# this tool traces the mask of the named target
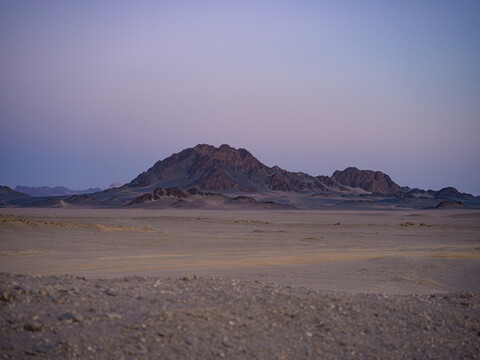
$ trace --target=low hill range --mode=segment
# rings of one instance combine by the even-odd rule
[[[291,172],[276,166],[270,167],[262,163],[245,149],[236,149],[227,145],[217,147],[201,144],[172,155],[158,162],[127,184],[102,191],[94,189],[88,193],[65,194],[58,196],[33,197],[20,193],[18,186],[14,191],[17,195],[9,193],[6,197],[7,190],[0,190],[0,206],[82,207],[107,207],[176,208],[180,207],[195,208],[285,208],[322,209],[326,208],[349,209],[435,208],[443,201],[449,201],[457,205],[438,208],[480,208],[480,198],[460,192],[451,186],[438,191],[417,189],[399,186],[386,174],[380,171],[360,170],[354,167],[350,167],[342,171],[336,171],[330,176],[314,176],[301,172]]]
[[[84,194],[88,194],[96,192],[103,190],[99,188],[91,188],[83,190],[72,190],[68,188],[61,186],[52,187],[46,186],[38,187],[20,186],[16,186],[14,190],[28,195],[34,197],[56,196],[77,195]]]

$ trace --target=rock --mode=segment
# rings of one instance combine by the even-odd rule
[[[58,320],[59,320],[66,323],[72,323],[74,320],[74,315],[71,313],[65,313],[58,316]]]
[[[51,345],[39,345],[41,346],[37,346],[35,349],[36,352],[43,354],[47,353],[52,347]]]
[[[84,321],[84,319],[83,315],[75,313],[73,315],[73,321],[76,322],[80,323]]]
[[[105,289],[104,293],[109,296],[114,296],[118,295],[116,293],[113,289],[112,289],[109,288]]]
[[[120,319],[123,317],[119,314],[113,313],[108,313],[107,316],[110,320],[115,320]]]
[[[10,301],[11,297],[12,299],[10,292],[7,290],[2,290],[4,291],[0,291],[0,301],[4,301],[5,302]]]
[[[38,322],[31,322],[33,323],[28,323],[24,325],[24,329],[28,331],[35,332],[40,331],[43,329],[44,325]]]

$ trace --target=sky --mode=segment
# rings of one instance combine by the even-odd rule
[[[115,181],[127,183],[158,161],[184,149],[202,143],[218,146],[225,143],[237,148],[245,148],[266,165],[317,175],[330,175],[349,166],[386,172],[398,185],[438,190],[452,185],[460,191],[480,195],[480,8],[479,0],[421,0],[389,1],[385,0],[209,1],[100,1],[12,1],[0,1],[0,185],[65,186],[73,189],[104,188]]]

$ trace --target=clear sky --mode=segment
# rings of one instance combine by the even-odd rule
[[[257,1],[160,1],[12,1],[0,1],[0,184],[11,186],[63,185],[72,188],[105,187],[114,181],[127,182],[163,158],[199,143],[244,147],[266,165],[317,175],[331,175],[334,170],[351,166],[387,172],[398,185],[434,189],[451,186],[480,196],[480,1],[403,0]]]

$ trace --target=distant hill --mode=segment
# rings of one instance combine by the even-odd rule
[[[461,193],[456,189],[453,187],[447,187],[438,191],[434,191],[430,190],[429,192],[435,196],[436,197],[434,198],[447,200],[448,199],[453,199],[472,200],[476,198],[470,194],[465,193]]]
[[[467,206],[460,201],[456,201],[454,202],[449,200],[445,200],[441,202],[436,206],[434,207],[437,209],[447,209],[451,208],[454,209],[463,208],[467,208]]]
[[[0,184],[0,195],[2,199],[10,198],[23,197],[27,197],[30,195],[25,194],[25,193],[13,190],[10,187],[6,186],[1,186]]]
[[[74,195],[89,194],[97,192],[103,189],[97,188],[92,188],[84,190],[72,190],[62,186],[51,187],[47,186],[38,187],[18,186],[15,189],[15,191],[27,194],[33,197],[61,196]]]
[[[117,188],[122,186],[124,185],[118,182],[114,182],[106,189],[110,189]]]

